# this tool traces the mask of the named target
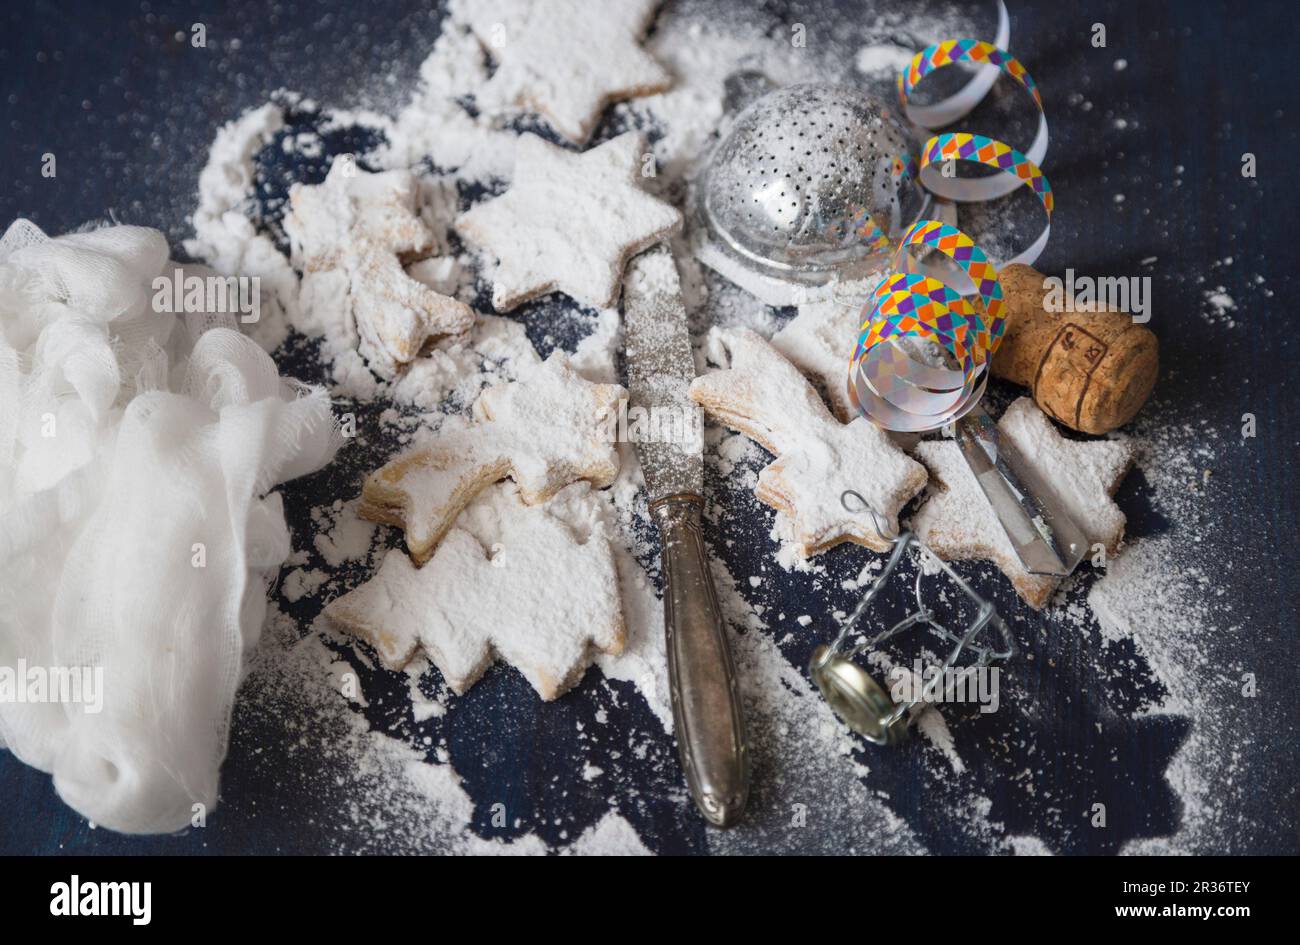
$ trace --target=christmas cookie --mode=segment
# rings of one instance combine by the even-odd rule
[[[784,516],[793,540],[804,555],[814,555],[846,540],[880,551],[890,548],[889,538],[897,534],[897,513],[926,483],[925,469],[899,449],[883,431],[861,417],[846,425],[839,422],[797,368],[755,332],[740,330],[716,335],[729,354],[729,367],[697,378],[691,385],[691,397],[714,417],[778,455],[760,474],[755,495]],[[849,512],[840,501],[845,490],[857,491],[880,516],[878,524],[867,511]]]
[[[830,299],[799,305],[798,315],[773,336],[772,345],[820,387],[833,411],[841,421],[848,422],[857,414],[846,392],[850,361],[864,318],[864,306],[879,283],[879,277],[867,281],[839,284]]]
[[[526,369],[517,381],[488,388],[474,403],[474,424],[439,437],[428,446],[402,454],[368,477],[362,492],[359,513],[369,520],[403,527],[409,552],[418,564],[427,560],[463,508],[486,487],[508,476],[518,484],[522,500],[529,505],[544,501],[566,485],[582,478],[601,488],[612,483],[619,469],[613,429],[619,402],[627,395],[621,386],[588,382],[575,373],[566,354],[557,351],[546,361]]]
[[[614,306],[619,296],[624,266],[630,257],[679,229],[683,221],[679,210],[645,193],[638,185],[647,144],[640,133],[630,132],[579,155],[550,144],[535,135],[524,135],[519,139],[513,182],[505,194],[473,207],[456,221],[455,228],[464,239],[485,249],[499,261],[493,277],[493,305],[499,311],[506,311],[529,299],[558,290],[596,309]]]
[[[464,332],[474,323],[472,308],[408,276],[402,264],[434,251],[435,236],[417,215],[418,183],[412,174],[401,169],[374,174],[358,169],[349,155],[336,158],[324,183],[317,185],[295,185],[290,192],[291,209],[284,221],[295,265],[303,271],[303,304],[326,299],[355,324],[363,355],[378,374],[390,376],[416,357],[429,338]]]
[[[513,484],[505,482],[486,491],[468,507],[425,565],[417,568],[401,550],[389,551],[374,578],[326,606],[325,617],[336,626],[371,642],[388,668],[401,669],[422,649],[458,695],[472,686],[498,656],[520,671],[544,701],[554,699],[579,680],[594,653],[619,654],[626,638],[611,544],[601,529],[579,534],[545,505],[526,505]],[[565,497],[567,504],[583,500],[584,496]],[[573,484],[571,490],[590,490],[586,484]]]
[[[615,101],[661,92],[670,86],[670,76],[639,44],[654,17],[659,0],[604,0],[596,10],[587,0],[476,0],[463,8],[471,29],[497,63],[496,71],[475,99],[480,108],[489,113],[519,109],[539,113],[556,132],[576,145],[588,140],[607,105]]]
[[[999,431],[1013,443],[1023,458],[1054,488],[1056,496],[1093,545],[1104,547],[1107,556],[1115,554],[1123,538],[1126,518],[1112,498],[1133,461],[1132,449],[1124,443],[1108,440],[1072,440],[1064,438],[1046,415],[1025,396],[1013,402],[998,422]],[[909,523],[919,538],[935,553],[948,560],[978,559],[992,561],[1012,582],[1018,594],[1033,608],[1042,609],[1060,583],[1056,578],[1026,572],[955,441],[921,441],[913,452],[931,470],[932,494]]]

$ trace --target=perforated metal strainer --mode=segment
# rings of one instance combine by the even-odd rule
[[[930,198],[906,172],[918,154],[919,143],[895,112],[859,89],[806,83],[770,91],[740,112],[709,158],[695,191],[695,251],[701,260],[772,305],[789,305],[822,297],[835,280],[862,278],[887,264],[894,240],[929,208]]]

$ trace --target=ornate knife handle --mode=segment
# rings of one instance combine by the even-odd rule
[[[690,493],[663,497],[650,505],[660,531],[665,582],[665,621],[671,697],[680,756],[692,797],[709,823],[722,828],[736,824],[748,798],[748,754],[733,663],[708,562],[701,527],[702,497]]]

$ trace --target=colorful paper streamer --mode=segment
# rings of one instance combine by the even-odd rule
[[[887,429],[912,433],[938,429],[961,417],[976,404],[986,388],[989,365],[1005,331],[1003,291],[994,262],[966,233],[940,220],[920,220],[907,231],[896,249],[891,273],[872,295],[850,365],[849,396],[863,414]],[[1040,114],[1039,130],[1027,154],[989,137],[956,131],[933,136],[923,146],[916,176],[921,184],[941,198],[968,203],[998,198],[1024,185],[1036,196],[1046,215],[1043,230],[1029,245],[1006,263],[1033,263],[1047,243],[1054,200],[1052,189],[1039,165],[1047,150],[1048,134],[1039,88],[1022,64],[998,45],[970,38],[936,43],[917,54],[897,80],[903,110],[913,122],[951,123],[973,108],[993,84],[983,72],[948,100],[922,108],[910,106],[909,96],[926,74],[959,61],[978,63],[1013,78],[1030,94]],[[945,177],[941,168],[951,160],[978,163],[1003,173],[981,178]],[[916,253],[941,253],[951,264],[941,270],[917,258]],[[1009,32],[1004,4],[999,0],[999,43],[1005,43]]]

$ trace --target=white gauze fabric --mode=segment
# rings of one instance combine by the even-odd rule
[[[0,744],[27,763],[49,772],[63,800],[97,824],[128,833],[165,832],[187,827],[198,805],[214,809],[234,698],[246,657],[261,633],[268,585],[291,550],[277,484],[328,464],[340,442],[326,392],[282,381],[272,360],[220,313],[165,314],[152,309],[153,279],[175,272],[164,236],[152,229],[117,226],[51,239],[21,219],[0,239],[0,668],[102,669],[100,712],[87,711],[93,703],[0,699]],[[203,267],[186,266],[186,275],[212,274]]]

